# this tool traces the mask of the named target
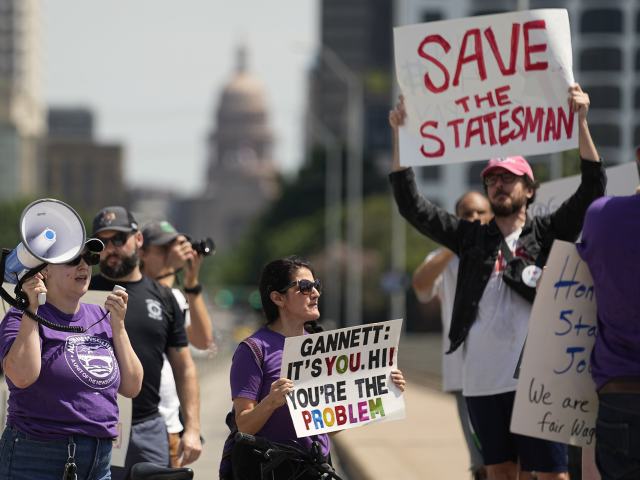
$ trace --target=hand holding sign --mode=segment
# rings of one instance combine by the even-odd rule
[[[269,403],[273,409],[280,407],[286,403],[286,395],[293,391],[293,383],[290,379],[286,378],[281,378],[272,383],[267,399]]]

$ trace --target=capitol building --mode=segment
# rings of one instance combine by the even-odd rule
[[[272,156],[273,146],[273,133],[270,127],[266,100],[262,84],[248,69],[246,48],[240,47],[237,52],[236,67],[230,79],[222,90],[214,116],[213,126],[207,137],[205,184],[203,191],[194,198],[179,201],[173,216],[177,227],[197,239],[209,236],[215,240],[218,250],[226,251],[240,239],[255,218],[274,200],[278,193],[277,170]]]

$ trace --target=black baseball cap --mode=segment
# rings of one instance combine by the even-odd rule
[[[175,228],[174,226],[167,221],[154,221],[145,225],[142,231],[143,237],[143,246],[159,246],[166,245],[174,241],[177,237],[181,235]]]
[[[97,213],[93,220],[93,236],[103,231],[110,230],[125,232],[133,232],[138,230],[138,223],[130,212],[122,206],[110,206],[104,208]]]

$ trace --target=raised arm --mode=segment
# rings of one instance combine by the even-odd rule
[[[576,192],[559,207],[550,217],[551,226],[554,238],[572,242],[576,240],[582,228],[586,211],[590,204],[596,199],[604,195],[606,186],[606,175],[595,146],[590,136],[586,119],[590,103],[588,95],[576,84],[569,88],[569,102],[573,111],[577,111],[579,115],[579,151],[581,159],[581,182]]]
[[[184,284],[184,291],[186,295],[189,306],[190,323],[186,328],[188,338],[190,343],[200,350],[214,349],[214,342],[212,322],[205,304],[199,281],[199,273],[203,257],[194,251],[191,260],[188,260],[185,265]]]
[[[38,323],[23,313],[15,340],[3,360],[2,365],[4,372],[14,385],[19,388],[27,388],[37,380],[40,374],[41,364],[41,347]],[[39,272],[23,284],[23,289],[29,300],[29,310],[34,313],[37,311],[37,297],[39,293],[46,293],[47,289],[43,281],[43,274]]]
[[[143,377],[143,367],[132,347],[124,325],[124,319],[127,308],[128,296],[126,292],[119,290],[109,294],[105,303],[105,307],[110,313],[110,321],[112,329],[113,341],[115,353],[118,363],[121,378],[118,392],[122,395],[126,397],[132,398],[137,396],[141,390]]]
[[[454,258],[455,254],[446,248],[442,248],[430,255],[429,255],[425,261],[415,270],[412,279],[412,285],[417,297],[421,302],[425,303],[431,300],[435,295],[435,290],[438,279],[450,261]]]
[[[590,134],[588,126],[587,117],[590,104],[589,95],[581,89],[580,84],[574,84],[569,89],[569,103],[573,112],[578,112],[579,138],[579,151],[581,159],[592,161],[599,162],[600,158],[595,145]]]
[[[399,128],[404,125],[406,117],[406,111],[404,103],[404,98],[401,94],[397,103],[394,109],[389,112],[389,122],[392,132],[392,166],[391,168],[392,172],[404,170],[407,168],[400,165],[399,138]]]
[[[393,152],[390,179],[395,200],[401,215],[413,226],[423,234],[456,253],[458,252],[459,239],[463,233],[459,231],[459,220],[456,216],[437,206],[420,194],[416,184],[413,169],[401,167],[399,161],[399,147],[398,128],[405,123],[406,115],[403,96],[400,96],[399,101],[393,110],[389,114],[389,123],[392,131],[393,141]]]

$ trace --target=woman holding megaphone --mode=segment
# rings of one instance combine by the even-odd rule
[[[24,480],[73,479],[109,480],[112,441],[117,435],[118,412],[117,393],[134,398],[140,391],[143,374],[142,366],[131,346],[123,323],[127,307],[127,293],[122,289],[108,294],[104,307],[79,302],[88,289],[92,266],[99,262],[99,252],[105,247],[99,240],[90,239],[77,257],[65,264],[49,265],[23,283],[22,288],[29,300],[29,312],[61,325],[81,327],[82,333],[53,330],[40,325],[27,314],[15,308],[10,309],[0,325],[0,356],[9,389],[7,425],[0,441],[0,479]],[[40,293],[46,293],[47,302],[39,307],[37,298]]]

